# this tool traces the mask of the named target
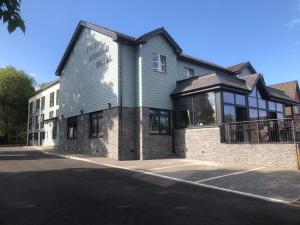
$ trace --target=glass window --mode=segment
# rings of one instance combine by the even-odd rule
[[[68,139],[76,139],[77,137],[77,117],[75,116],[76,117],[72,117],[68,118],[67,123],[67,133],[68,131],[67,135]]]
[[[249,107],[253,107],[257,108],[257,98],[252,97],[248,97],[248,101]]]
[[[28,128],[30,131],[32,128],[32,117],[29,117],[29,121]]]
[[[50,111],[49,114],[49,119],[52,119],[54,116],[54,111]]]
[[[252,92],[251,92],[249,96],[253,97],[257,97],[257,89],[255,86]]]
[[[284,119],[284,114],[279,112],[277,114],[277,119]]]
[[[227,103],[235,104],[234,95],[233,93],[225,92],[223,92],[223,100],[226,104]]]
[[[37,99],[36,102],[36,112],[38,113],[40,109],[40,99]]]
[[[41,99],[41,110],[44,110],[45,108],[45,97],[44,95]]]
[[[34,140],[36,140],[37,142],[38,138],[38,133],[36,133],[38,132],[34,133]]]
[[[103,137],[103,111],[98,111],[100,112],[91,113],[90,116],[90,137]]]
[[[39,129],[39,117],[37,116],[35,116],[35,129]]]
[[[31,115],[33,112],[33,102],[30,102],[29,105],[29,111]]]
[[[165,56],[158,54],[154,53],[153,56],[153,69],[156,71],[162,72],[166,72],[166,56]]]
[[[185,77],[188,78],[195,76],[194,75],[194,69],[193,69],[186,67],[185,68]]]
[[[210,92],[210,93],[201,94],[199,95],[195,95],[193,99],[194,117],[194,125],[197,126],[207,125],[214,124],[216,123],[215,106],[215,93]]]
[[[278,112],[283,112],[283,104],[279,103],[276,103],[276,108]]]
[[[170,112],[166,110],[154,109],[150,109],[149,114],[149,125],[150,133],[153,134],[169,134],[170,132]]]
[[[276,106],[275,102],[269,101],[268,102],[268,109],[272,111],[276,111]]]
[[[41,128],[44,128],[44,114],[41,114],[41,118],[40,125]]]
[[[267,118],[267,111],[265,110],[259,110],[259,119],[264,120],[268,119]]]
[[[176,121],[176,127],[179,128],[185,128],[194,124],[193,110],[192,103],[192,96],[188,96],[186,97],[182,97],[175,100]]]
[[[57,122],[59,121],[55,120],[53,122],[52,137],[54,139],[58,138],[57,137]]]
[[[244,95],[235,94],[235,96],[236,104],[239,105],[245,106],[246,104],[246,99]]]
[[[59,105],[59,90],[57,90],[56,93],[56,105]]]
[[[235,122],[236,120],[235,110],[235,106],[228,105],[224,105],[224,122],[228,123],[229,122]]]
[[[258,107],[261,109],[266,109],[266,101],[262,99],[258,99]]]
[[[252,120],[258,120],[258,111],[259,110],[250,108],[249,111],[249,119]]]
[[[54,105],[54,97],[55,93],[53,92],[51,93],[50,94],[50,107],[53,107]]]

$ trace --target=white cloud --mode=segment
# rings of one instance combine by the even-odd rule
[[[291,29],[292,29],[298,26],[300,26],[300,18],[295,18],[293,19],[284,25],[288,28]]]

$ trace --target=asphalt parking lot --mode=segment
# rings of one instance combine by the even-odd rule
[[[78,159],[82,158],[91,162],[119,167],[133,170],[161,175],[167,178],[173,178],[195,183],[205,186],[209,186],[224,189],[224,191],[232,191],[237,193],[273,201],[289,203],[293,203],[300,199],[300,171],[283,168],[261,167],[255,167],[247,166],[243,167],[225,166],[217,163],[197,160],[175,159],[168,159],[136,161],[117,161],[109,159],[75,154],[76,155],[69,155]],[[66,154],[59,152],[55,152],[61,154]]]
[[[0,225],[51,225],[55,224],[64,225],[86,225],[107,224],[111,225],[128,224],[158,225],[169,224],[173,225],[224,224],[279,224],[300,225],[300,207],[295,205],[270,201],[219,189],[208,187],[203,184],[196,185],[199,178],[201,182],[221,181],[221,176],[228,178],[246,174],[245,170],[221,169],[221,166],[210,162],[192,161],[171,159],[165,160],[133,161],[120,162],[101,158],[91,158],[85,155],[73,155],[73,160],[57,156],[58,152],[51,151],[51,155],[35,150],[26,148],[6,149],[0,148]]]

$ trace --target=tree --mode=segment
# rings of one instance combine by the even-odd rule
[[[20,6],[21,0],[0,0],[0,20],[3,20],[3,23],[8,23],[8,24],[7,28],[9,33],[12,33],[18,26],[25,34],[25,24],[23,20],[20,15]]]
[[[4,144],[21,143],[25,143],[26,137],[26,129],[28,109],[28,98],[33,95],[35,91],[34,86],[35,88],[36,83],[33,78],[28,75],[22,70],[17,70],[13,67],[9,66],[10,67],[1,68],[0,71],[0,143]]]

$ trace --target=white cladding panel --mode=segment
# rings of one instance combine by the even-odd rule
[[[93,112],[107,108],[109,102],[112,107],[118,106],[118,44],[109,37],[92,30],[85,28],[81,33],[62,71],[60,79],[61,90],[60,97],[60,109],[61,113],[65,118],[77,115],[79,115],[81,110],[85,113]],[[102,59],[111,59],[111,61],[102,65],[102,63],[97,65]]]
[[[201,66],[191,63],[179,60],[177,62],[177,80],[181,80],[187,78],[185,77],[186,69],[184,68],[188,67],[186,68],[194,69],[194,75],[197,76],[205,75],[210,73],[214,72],[214,70],[205,68]]]
[[[177,57],[175,52],[172,46],[166,40],[163,36],[157,35],[147,41],[140,49],[140,55],[142,63],[140,70],[141,70],[140,80],[139,84],[141,85],[140,89],[140,94],[141,94],[139,103],[141,106],[157,108],[168,109],[172,109],[172,103],[170,95],[176,86],[177,72]],[[160,54],[166,56],[166,73],[157,72],[153,70],[153,54],[155,53]]]
[[[137,89],[136,91],[137,83],[137,75],[136,66],[137,68],[136,59],[136,55],[135,50],[136,48],[131,46],[125,45],[121,45],[121,51],[120,49],[121,59],[121,68],[122,74],[121,72],[122,82],[122,92],[123,106],[126,107],[136,107],[137,105]]]

